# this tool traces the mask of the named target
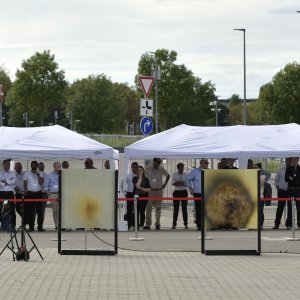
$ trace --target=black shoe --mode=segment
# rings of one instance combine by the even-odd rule
[[[172,226],[171,229],[174,230],[176,229],[176,226]]]
[[[38,227],[38,231],[40,232],[44,232],[46,230],[42,227]]]
[[[272,229],[274,230],[278,230],[279,228],[279,226],[275,225]]]
[[[27,231],[32,232],[34,231],[34,227],[29,227],[29,230]]]
[[[150,230],[150,226],[144,226],[143,229],[146,230]]]
[[[290,226],[286,226],[286,229],[289,230],[293,227]]]
[[[160,225],[156,225],[155,228],[156,230],[160,230]]]
[[[197,227],[197,231],[201,231],[201,227]]]

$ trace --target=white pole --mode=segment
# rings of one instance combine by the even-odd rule
[[[137,202],[139,198],[139,196],[138,195],[134,195],[134,211],[135,227],[135,236],[134,238],[130,238],[131,241],[141,241],[145,239],[143,238],[138,238],[138,226],[137,209]]]

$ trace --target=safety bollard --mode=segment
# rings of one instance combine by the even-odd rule
[[[143,238],[139,238],[138,235],[138,216],[137,218],[138,211],[137,206],[137,202],[139,198],[139,196],[138,195],[134,195],[134,211],[135,227],[135,236],[134,238],[130,238],[131,241],[141,241],[145,239]]]

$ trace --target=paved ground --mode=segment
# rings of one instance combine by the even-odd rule
[[[31,235],[44,258],[42,261],[35,249],[31,252],[31,258],[27,263],[23,261],[13,261],[11,253],[7,248],[0,257],[1,272],[0,281],[0,299],[144,299],[299,299],[300,287],[300,256],[291,252],[300,253],[300,241],[286,241],[285,237],[291,236],[292,232],[285,230],[274,231],[265,229],[262,233],[262,248],[263,252],[261,256],[207,256],[200,253],[200,232],[196,231],[194,225],[190,223],[190,230],[184,230],[182,226],[175,230],[170,230],[171,220],[171,210],[164,209],[162,220],[163,230],[159,231],[152,230],[139,232],[139,236],[144,237],[144,241],[130,241],[129,238],[135,235],[131,232],[119,232],[119,244],[120,248],[116,256],[62,256],[57,253],[56,233],[51,222],[51,210],[47,209],[46,222],[46,233],[33,232]],[[256,232],[245,231],[219,232],[208,232],[207,236],[214,239],[206,241],[207,249],[256,249]],[[97,238],[90,233],[87,234],[87,248],[108,250],[113,248],[102,241],[113,243],[113,232],[97,231]],[[84,248],[85,240],[85,232],[72,231],[63,233],[63,248]],[[1,232],[0,237],[1,250],[8,240],[9,234]],[[300,231],[296,230],[296,236],[300,236]],[[27,236],[27,245],[31,244]]]

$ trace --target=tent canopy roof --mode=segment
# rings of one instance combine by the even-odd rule
[[[33,127],[24,128],[8,127],[0,127],[0,159],[10,158],[15,159],[53,159],[57,158],[66,159],[84,159],[88,157],[96,159],[107,159],[118,158],[118,151],[108,146],[82,135],[58,125],[53,126]]]
[[[300,125],[293,123],[289,124],[279,125],[244,126],[245,125],[215,127],[205,127],[189,126],[184,124],[146,138],[130,145],[125,148],[125,158],[130,159],[159,157],[168,158],[195,158],[206,157],[211,158],[232,157],[244,160],[247,158],[261,158],[299,156],[300,152]]]

